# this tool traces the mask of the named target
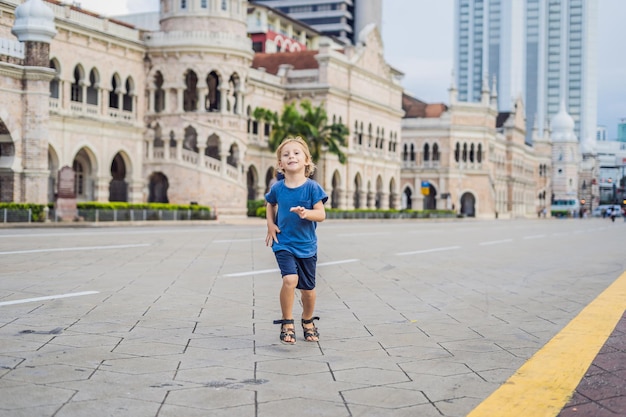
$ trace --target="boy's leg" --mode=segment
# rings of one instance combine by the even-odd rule
[[[295,290],[298,280],[298,275],[287,275],[283,277],[283,281],[282,286],[280,292],[280,299],[281,311],[284,319],[293,319],[293,307],[295,296]]]
[[[295,290],[298,280],[298,275],[284,275],[282,286],[280,292],[280,301],[282,316],[282,318],[288,320],[293,319],[293,307],[295,295]],[[294,340],[289,334],[285,339],[285,342],[290,343]],[[294,325],[282,325],[286,328],[290,328],[295,331]]]
[[[315,307],[316,299],[316,293],[315,288],[311,290],[301,290],[301,297],[303,308],[302,319],[306,320],[310,320],[313,316]],[[312,323],[307,324],[303,324],[303,328],[312,330],[315,329],[315,325]],[[307,341],[317,341],[320,339],[316,336],[312,335],[306,338]]]
[[[307,319],[307,320],[313,317],[315,307],[316,299],[316,293],[315,288],[311,290],[301,290],[301,297],[303,308],[302,318]]]

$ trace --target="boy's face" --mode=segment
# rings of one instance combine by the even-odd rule
[[[279,166],[284,173],[297,173],[301,170],[303,173],[308,163],[306,154],[301,145],[297,143],[288,143],[283,146],[280,153]]]

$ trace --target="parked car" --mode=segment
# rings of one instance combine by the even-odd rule
[[[622,209],[620,205],[601,205],[593,209],[592,214],[593,217],[605,217],[608,209],[610,208],[610,209],[615,211],[615,216],[617,217],[621,217],[622,215]]]

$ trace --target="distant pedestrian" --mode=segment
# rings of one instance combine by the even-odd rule
[[[319,339],[319,333],[313,321],[320,318],[313,315],[316,301],[316,290],[317,241],[316,230],[317,223],[324,221],[326,216],[324,205],[328,198],[327,194],[319,184],[310,178],[315,168],[307,143],[300,137],[284,139],[276,151],[278,171],[284,175],[284,179],[276,182],[265,196],[267,228],[266,245],[272,247],[282,276],[282,286],[280,292],[281,319],[273,322],[281,325],[280,338],[281,343],[291,345],[296,343],[293,309],[296,288],[300,290],[303,309],[301,320],[305,341],[316,343]]]

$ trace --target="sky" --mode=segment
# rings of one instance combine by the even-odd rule
[[[426,102],[439,102],[448,103],[448,94],[454,63],[454,0],[383,0],[382,33],[385,58],[390,65],[404,73],[402,84],[408,93]],[[608,139],[615,139],[617,135],[617,125],[621,119],[626,119],[626,56],[623,52],[623,43],[620,35],[626,13],[626,0],[599,0],[599,8],[597,65],[598,85],[598,125],[606,126]],[[83,8],[105,15],[115,15],[158,10],[159,0],[77,0]]]

